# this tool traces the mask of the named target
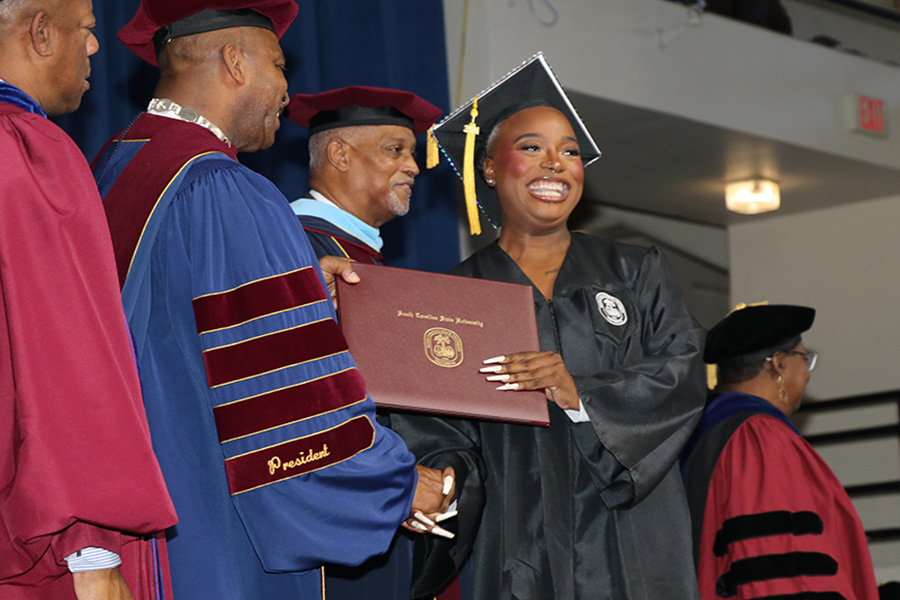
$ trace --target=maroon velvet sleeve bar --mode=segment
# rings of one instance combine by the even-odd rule
[[[532,290],[529,286],[372,265],[354,264],[361,281],[350,286],[337,279],[340,321],[349,348],[365,380],[370,395],[378,406],[432,413],[544,425],[548,424],[547,400],[543,391],[497,391],[499,383],[486,381],[485,374],[479,372],[483,360],[512,351],[539,351]]]
[[[194,299],[193,304],[198,333],[202,333],[233,326],[268,315],[321,301],[328,300],[315,269],[311,267],[306,267],[296,271],[251,282],[229,291],[202,296]]]
[[[339,327],[332,319],[328,318],[298,327],[250,339],[234,344],[211,349],[204,352],[204,362],[206,367],[208,383],[210,388],[241,380],[312,360],[322,358],[346,351],[347,347]]]
[[[344,408],[367,399],[365,385],[358,369],[349,369],[323,377],[215,407],[214,412],[219,439],[222,443],[235,439]]]

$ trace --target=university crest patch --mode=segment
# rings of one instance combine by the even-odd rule
[[[624,325],[628,319],[624,305],[619,299],[605,292],[600,292],[595,296],[600,314],[603,318],[612,325],[617,326]]]

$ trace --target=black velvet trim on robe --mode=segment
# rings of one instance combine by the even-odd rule
[[[846,600],[845,596],[837,592],[830,591],[826,592],[803,592],[792,594],[771,595],[767,596],[754,598],[749,600]]]
[[[717,582],[717,595],[724,598],[729,598],[737,595],[737,587],[750,582],[804,576],[825,576],[836,575],[838,568],[838,563],[832,558],[826,554],[814,552],[793,552],[791,553],[763,555],[736,561],[731,565],[731,569],[720,577]]]
[[[728,546],[732,543],[749,539],[787,534],[796,536],[814,534],[821,534],[823,530],[823,523],[819,515],[809,511],[792,512],[788,511],[771,511],[767,512],[740,516],[727,519],[717,533],[714,544],[714,554],[719,557],[724,556],[728,553]]]

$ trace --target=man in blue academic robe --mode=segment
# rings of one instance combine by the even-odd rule
[[[169,534],[174,593],[184,598],[321,598],[321,563],[357,564],[386,550],[398,526],[414,509],[433,514],[445,508],[441,472],[415,467],[413,457],[394,433],[375,424],[374,408],[336,322],[333,306],[315,257],[281,193],[269,181],[237,162],[236,153],[270,147],[287,97],[283,55],[277,40],[298,11],[294,0],[246,0],[212,3],[143,0],[134,19],[118,35],[129,48],[161,69],[160,82],[147,110],[110,142],[93,164],[112,233],[123,298],[134,336],[153,442],[181,521]]]

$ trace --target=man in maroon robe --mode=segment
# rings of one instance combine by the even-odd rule
[[[99,196],[86,161],[72,141],[46,117],[75,111],[89,86],[90,56],[98,50],[91,0],[0,0],[0,199],[0,505],[0,598],[91,599],[117,600],[167,597],[164,541],[151,535],[173,525],[176,517],[150,443],[130,341],[119,296],[111,244]]]

